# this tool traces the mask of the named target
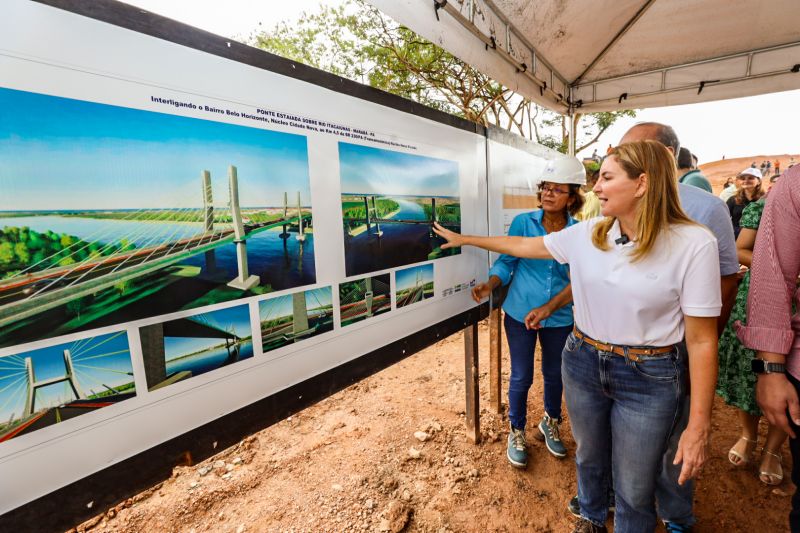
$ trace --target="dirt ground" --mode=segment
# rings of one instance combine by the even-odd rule
[[[751,165],[754,161],[758,167],[764,161],[768,160],[774,163],[777,159],[780,163],[781,172],[785,171],[792,162],[800,163],[800,155],[796,154],[782,154],[780,155],[759,155],[739,158],[727,159],[706,163],[699,166],[702,172],[710,181],[715,194],[719,194],[722,190],[725,182],[728,177],[734,177],[740,172]],[[762,184],[765,188],[769,188],[768,180],[763,180]]]
[[[475,445],[467,441],[464,428],[464,384],[463,335],[457,334],[247,439],[198,465],[176,468],[171,478],[78,527],[77,531],[108,532],[390,532],[569,532],[574,521],[566,511],[566,503],[576,490],[574,448],[567,415],[561,433],[570,453],[565,460],[554,459],[534,436],[535,421],[528,426],[531,460],[526,470],[513,469],[505,459],[507,418],[488,413],[488,332],[485,322],[480,329],[482,443]],[[718,401],[715,407],[711,458],[698,484],[696,495],[697,532],[785,531],[793,486],[787,479],[777,488],[764,486],[757,479],[754,466],[738,469],[729,464],[725,454],[738,435],[735,411]],[[542,417],[542,381],[537,369],[529,404],[529,422]],[[504,357],[504,391],[508,377],[508,360]],[[788,450],[784,449],[785,462],[789,463]]]

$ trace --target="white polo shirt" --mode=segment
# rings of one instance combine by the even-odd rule
[[[719,316],[721,309],[719,258],[716,239],[705,227],[698,225],[677,224],[661,234],[655,246],[645,258],[632,264],[630,256],[635,244],[618,245],[613,242],[622,235],[617,221],[608,233],[609,251],[601,251],[592,244],[591,237],[594,226],[603,219],[598,217],[544,236],[544,245],[559,263],[569,263],[574,301],[575,324],[582,332],[598,341],[621,345],[662,347],[680,342],[684,336],[684,316],[709,317]]]

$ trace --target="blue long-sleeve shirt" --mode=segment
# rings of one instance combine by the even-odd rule
[[[489,272],[490,276],[495,275],[506,285],[511,282],[507,297],[503,305],[503,310],[517,321],[523,322],[529,311],[546,303],[569,284],[568,266],[560,264],[554,260],[518,258],[503,254],[495,261]],[[543,211],[537,210],[518,215],[514,218],[509,228],[508,235],[530,237],[545,236],[547,233],[542,223]],[[574,323],[572,302],[554,312],[551,316],[541,322],[542,327],[557,327],[570,325]],[[572,217],[568,216],[567,227],[578,222]]]

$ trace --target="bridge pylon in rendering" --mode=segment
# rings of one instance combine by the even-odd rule
[[[260,283],[259,276],[249,274],[246,244],[246,236],[239,201],[238,182],[237,169],[232,164],[229,168],[229,184],[230,208],[234,233],[234,242],[236,246],[236,251],[238,272],[238,276],[226,285],[241,290],[248,290],[254,287]]]
[[[296,337],[308,333],[310,328],[308,319],[308,315],[306,299],[306,293],[301,291],[292,294],[293,314],[292,334]]]
[[[369,317],[373,316],[373,309],[372,311],[373,303],[373,298],[374,294],[372,288],[372,278],[368,276],[365,280],[365,300],[366,316]]]
[[[63,357],[65,368],[65,373],[63,376],[55,377],[39,381],[36,380],[32,359],[29,357],[25,357],[25,365],[27,385],[27,396],[23,416],[28,417],[34,413],[35,409],[35,395],[37,390],[57,383],[68,382],[77,400],[88,398],[81,388],[76,378],[70,350],[66,349],[63,352]]]
[[[295,239],[301,242],[305,241],[305,235],[304,231],[300,192],[298,190],[297,195],[297,201],[298,221],[298,225],[299,232]]]
[[[375,228],[374,234],[379,238],[384,234],[380,228],[379,218],[377,209],[375,196],[371,196],[371,207],[370,204],[370,197],[363,195],[363,199],[365,211],[365,219],[367,230],[367,235],[371,234],[371,222],[374,222]]]
[[[201,174],[203,193],[203,213],[204,233],[209,234],[213,233],[214,218],[213,195],[211,184],[211,180],[210,171],[204,169]],[[216,256],[214,248],[205,252],[205,262],[207,271],[212,272],[216,271]]]
[[[279,237],[284,240],[284,248],[286,248],[286,244],[285,241],[290,237],[288,224],[284,223],[282,227],[282,232]],[[283,215],[283,219],[286,220],[288,219],[288,211],[289,213],[288,205],[288,193],[284,191]]]

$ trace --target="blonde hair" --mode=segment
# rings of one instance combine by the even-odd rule
[[[675,160],[669,150],[659,141],[645,140],[623,144],[613,149],[607,157],[614,157],[630,179],[636,179],[642,174],[647,175],[647,185],[645,193],[637,204],[635,221],[637,240],[632,256],[633,263],[642,259],[653,249],[661,232],[669,229],[670,224],[695,224],[681,208],[676,178],[677,172]],[[610,249],[607,236],[617,217],[607,217],[595,225],[592,236],[592,244],[599,249],[605,251]]]

